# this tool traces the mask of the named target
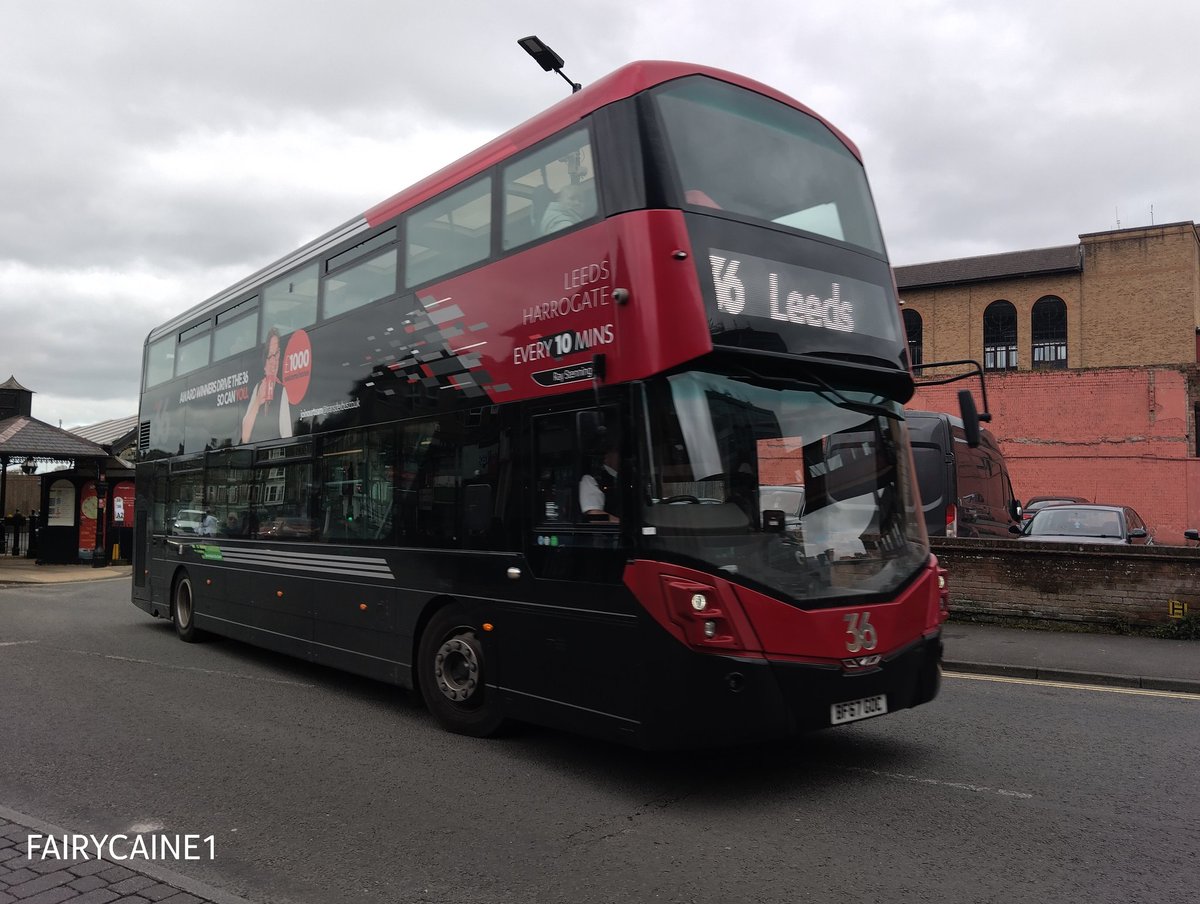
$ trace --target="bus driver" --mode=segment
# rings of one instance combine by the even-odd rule
[[[609,446],[605,451],[601,468],[595,474],[587,473],[581,479],[579,485],[579,494],[580,508],[586,521],[595,522],[620,523],[620,498],[617,480],[618,474],[619,454],[616,446]]]

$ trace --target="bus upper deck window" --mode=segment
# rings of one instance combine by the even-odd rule
[[[597,210],[594,163],[587,129],[578,129],[518,159],[504,169],[505,217],[503,228],[503,248],[507,250],[521,246],[541,237],[565,230],[593,218]]]

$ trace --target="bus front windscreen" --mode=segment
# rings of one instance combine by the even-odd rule
[[[654,96],[667,136],[670,155],[687,205],[695,209],[746,217],[838,240],[881,256],[885,248],[863,166],[847,147],[821,120],[773,99],[710,78],[692,77],[672,84]]]
[[[898,405],[869,393],[812,388],[776,389],[713,373],[692,371],[645,384],[646,438],[641,539],[648,552],[743,579],[804,608],[844,604],[848,597],[891,594],[928,562],[928,542],[917,502],[906,433]]]

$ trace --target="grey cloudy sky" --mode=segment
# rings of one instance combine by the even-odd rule
[[[142,340],[152,328],[562,98],[567,85],[539,68],[516,46],[516,38],[536,32],[566,58],[568,74],[586,83],[633,59],[681,59],[730,69],[766,82],[801,100],[839,126],[863,151],[894,265],[1072,243],[1083,232],[1200,218],[1200,81],[1192,49],[1200,28],[1200,5],[1191,0],[1135,5],[1123,2],[878,0],[808,3],[798,0],[505,0],[417,3],[404,0],[8,0],[0,33],[0,370],[35,391],[33,416],[69,427],[136,412]]]

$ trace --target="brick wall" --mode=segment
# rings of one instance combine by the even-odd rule
[[[952,613],[1104,624],[1159,625],[1169,623],[1171,604],[1187,604],[1190,612],[1200,611],[1200,549],[1147,547],[1090,547],[1075,544],[937,539],[932,545],[939,562],[948,569]]]
[[[1085,257],[1082,284],[1082,357],[1075,360],[1082,366],[1093,367],[1195,362],[1198,282],[1200,277],[1195,229],[1176,226],[1080,236]]]
[[[1195,457],[1193,406],[1200,372],[1196,366],[1024,372],[988,375],[987,384],[988,404],[994,419],[988,424],[1009,464],[1015,494],[1019,500],[1058,493],[1082,496],[1097,502],[1131,505],[1156,533],[1157,543],[1181,544],[1183,529],[1200,527],[1200,460]],[[920,389],[908,407],[958,413],[957,390],[968,386],[979,400],[977,381]]]

